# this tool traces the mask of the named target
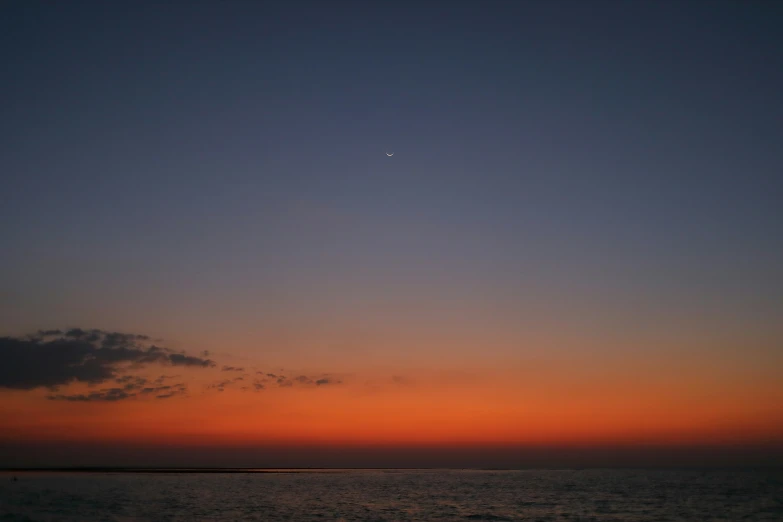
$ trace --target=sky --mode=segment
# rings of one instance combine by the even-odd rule
[[[783,462],[783,211],[783,6],[773,1],[586,2],[581,1],[473,2],[5,2],[0,19],[0,242],[0,465],[437,466],[612,465],[654,462],[724,464]]]

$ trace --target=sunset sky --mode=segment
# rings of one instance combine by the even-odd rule
[[[436,465],[473,466],[636,462],[664,451],[704,450],[704,462],[783,460],[783,7],[774,1],[649,2],[637,1],[351,2],[6,2],[0,9],[0,242],[0,467],[73,465],[314,466]]]

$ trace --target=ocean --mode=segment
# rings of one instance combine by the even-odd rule
[[[572,521],[783,521],[783,471],[588,470],[529,470],[507,471],[461,470],[321,470],[245,473],[138,473],[106,472],[94,473],[44,472],[0,473],[0,521],[275,521],[279,520],[408,521],[440,520],[461,521]]]

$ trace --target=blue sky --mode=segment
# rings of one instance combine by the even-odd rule
[[[607,324],[673,321],[688,310],[708,311],[699,328],[727,328],[727,321],[778,332],[783,260],[779,203],[783,194],[783,130],[781,9],[773,3],[521,2],[404,4],[355,2],[279,4],[229,3],[49,6],[14,1],[3,16],[2,204],[0,230],[5,252],[0,261],[0,326],[14,332],[61,323],[154,329],[170,337],[187,324],[214,321],[210,330],[249,328],[260,317],[349,316],[379,299],[418,302],[422,312],[433,314],[454,300],[496,302],[506,315],[537,306],[566,323],[587,315]]]

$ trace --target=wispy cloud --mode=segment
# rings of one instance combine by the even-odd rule
[[[109,388],[85,394],[52,394],[47,396],[47,400],[59,401],[82,402],[113,402],[122,400],[150,398],[164,399],[187,394],[187,385],[183,383],[178,384],[146,387],[147,380],[142,378],[128,376],[130,378],[122,388]]]
[[[309,387],[314,388],[329,385],[338,385],[343,383],[342,380],[328,374],[323,374],[314,376],[300,375],[290,378],[285,375],[270,373],[262,371],[257,371],[254,376],[248,374],[230,379],[226,379],[215,382],[207,387],[209,389],[215,389],[219,391],[223,391],[227,388],[232,387],[244,391],[252,391],[257,392],[276,387],[281,388],[304,387]]]
[[[131,400],[164,399],[188,395],[188,385],[177,375],[150,375],[149,367],[156,366],[210,368],[228,373],[225,378],[207,385],[206,390],[224,391],[228,388],[244,391],[259,392],[273,388],[287,388],[300,387],[315,388],[342,384],[342,380],[331,374],[283,374],[284,370],[269,371],[254,367],[219,366],[212,360],[207,358],[208,352],[204,351],[197,356],[171,350],[153,343],[153,339],[146,335],[105,331],[97,329],[72,328],[68,329],[40,330],[34,334],[21,337],[0,337],[0,388],[24,390],[48,388],[47,399],[53,401],[84,402],[113,402]],[[78,388],[79,384],[95,388],[85,392]]]
[[[76,394],[68,395],[60,394],[47,396],[47,399],[52,400],[60,400],[76,402],[103,401],[110,402],[117,401],[133,397],[135,394],[128,393],[128,392],[121,388],[111,388],[85,394]]]

